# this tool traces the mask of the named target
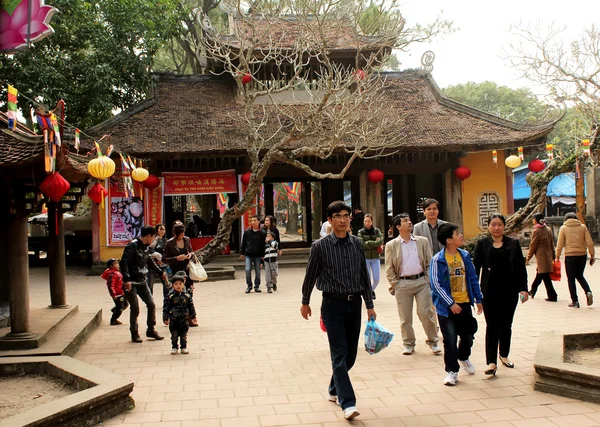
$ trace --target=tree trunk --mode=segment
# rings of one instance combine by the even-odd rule
[[[288,220],[286,230],[286,234],[290,235],[291,234],[295,235],[298,234],[298,207],[296,203],[288,199]]]

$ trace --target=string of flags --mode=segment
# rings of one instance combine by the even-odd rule
[[[552,143],[547,143],[546,146],[546,151],[548,159],[552,160],[553,158],[554,160],[553,145]]]
[[[518,156],[522,162],[524,159],[524,155],[523,148],[524,147],[520,146],[518,148]]]
[[[498,163],[497,150],[493,150],[492,153],[492,160],[494,164],[497,164]]]
[[[17,116],[17,105],[18,93],[17,89],[10,85],[8,87],[8,100],[7,105],[8,109],[7,113],[8,119],[8,129],[13,130],[16,124]]]
[[[588,139],[586,139],[582,141],[583,153],[585,154],[583,155],[590,156],[591,153],[590,148],[590,140]]]

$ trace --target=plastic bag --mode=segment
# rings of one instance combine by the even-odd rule
[[[327,330],[323,321],[322,317],[320,317],[320,327],[323,332],[327,332]]]
[[[551,280],[556,281],[560,281],[561,279],[561,264],[560,260],[555,260],[554,259],[552,273],[551,271],[550,276]]]
[[[205,270],[202,265],[198,262],[189,261],[189,276],[192,280],[197,281],[203,281],[207,280],[207,274]]]
[[[394,336],[394,334],[390,332],[385,328],[376,322],[372,319],[367,322],[365,333],[364,335],[365,341],[365,349],[370,355],[377,353],[388,346],[391,342]]]

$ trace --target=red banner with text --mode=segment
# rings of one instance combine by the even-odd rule
[[[156,188],[151,190],[146,188],[145,200],[146,224],[153,226],[163,222],[163,198],[164,182],[163,178],[159,178],[161,184]]]
[[[237,188],[236,183],[236,175],[234,170],[226,170],[222,171],[195,173],[163,172],[162,176],[164,179],[164,196],[203,194],[235,193]]]

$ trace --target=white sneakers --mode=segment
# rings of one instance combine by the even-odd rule
[[[337,404],[338,405],[340,405],[338,397],[335,395],[328,394],[328,400]]]
[[[455,386],[458,381],[458,373],[450,371],[451,372],[448,372],[446,377],[444,380],[444,385],[449,386]]]
[[[403,355],[410,355],[414,353],[414,347],[404,345]],[[436,343],[430,346],[433,353],[436,355],[440,354],[442,351],[438,344]]]
[[[171,355],[176,355],[178,353],[178,349],[176,348],[172,348],[171,353]]]
[[[189,354],[189,350],[186,348],[181,348],[181,354]],[[171,353],[171,355],[176,355],[178,353],[178,349],[174,348],[172,348]]]
[[[344,418],[347,420],[350,420],[360,415],[360,414],[355,406],[351,406],[343,410],[344,414]]]
[[[464,361],[459,360],[459,362],[462,366],[465,372],[471,375],[474,375],[476,371],[474,366],[468,359]]]
[[[414,351],[414,347],[408,346],[404,346],[403,356],[404,355],[411,355]]]
[[[437,355],[441,353],[442,351],[438,344],[436,343],[430,346],[433,353]]]

